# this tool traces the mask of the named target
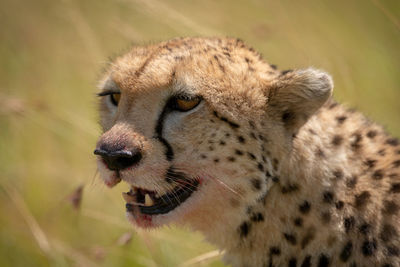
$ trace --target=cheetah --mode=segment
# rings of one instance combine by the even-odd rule
[[[400,266],[400,141],[387,134],[381,126],[369,120],[360,113],[339,104],[332,99],[333,81],[327,73],[312,68],[282,71],[262,59],[261,55],[238,39],[226,38],[181,38],[141,47],[134,47],[127,53],[116,58],[108,67],[100,83],[100,121],[103,131],[95,150],[99,172],[106,185],[111,187],[122,181],[129,183],[130,191],[122,194],[125,200],[128,220],[138,227],[149,229],[168,224],[184,225],[203,234],[207,240],[224,252],[224,261],[232,266]]]

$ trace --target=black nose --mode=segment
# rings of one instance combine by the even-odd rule
[[[101,156],[104,161],[109,169],[115,171],[122,170],[131,166],[138,163],[141,159],[142,155],[140,151],[120,150],[111,150],[106,147],[102,147],[94,149],[94,154],[97,155]]]

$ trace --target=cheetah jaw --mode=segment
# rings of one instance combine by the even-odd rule
[[[179,206],[184,202],[198,189],[199,181],[194,180],[189,183],[187,180],[185,183],[177,185],[174,189],[164,194],[165,195],[158,196],[156,192],[143,189],[132,186],[132,188],[129,192],[121,193],[126,202],[126,211],[131,213],[137,209],[144,215],[156,215],[165,214],[173,210]]]

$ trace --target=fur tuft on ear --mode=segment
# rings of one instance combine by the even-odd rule
[[[332,93],[333,85],[332,78],[326,73],[322,71],[310,68],[303,70],[299,70],[288,72],[278,77],[267,89],[267,109],[268,113],[280,119],[284,124],[286,129],[292,133],[296,133],[299,128],[329,99]]]

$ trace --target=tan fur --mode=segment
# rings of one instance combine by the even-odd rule
[[[299,70],[282,73],[261,59],[259,54],[236,39],[202,38],[182,38],[144,47],[136,47],[111,63],[100,85],[101,90],[113,89],[122,92],[118,108],[112,106],[108,97],[102,97],[100,105],[100,117],[104,132],[98,143],[122,144],[128,149],[134,148],[142,151],[143,157],[139,164],[116,173],[107,169],[99,159],[100,173],[107,184],[112,186],[121,179],[134,186],[163,194],[171,190],[171,185],[166,182],[165,173],[171,166],[202,183],[189,199],[167,214],[148,217],[140,215],[137,210],[128,213],[129,220],[142,227],[154,227],[170,223],[184,224],[203,233],[207,239],[226,252],[225,261],[234,266],[400,266],[400,213],[398,196],[400,192],[400,147],[397,140],[387,135],[381,127],[369,121],[360,113],[344,108],[330,99],[333,84],[328,74],[314,69]],[[172,160],[166,159],[166,147],[155,136],[156,125],[169,97],[178,92],[201,96],[203,101],[191,111],[168,113],[163,123],[162,137],[171,145],[174,155]]]

